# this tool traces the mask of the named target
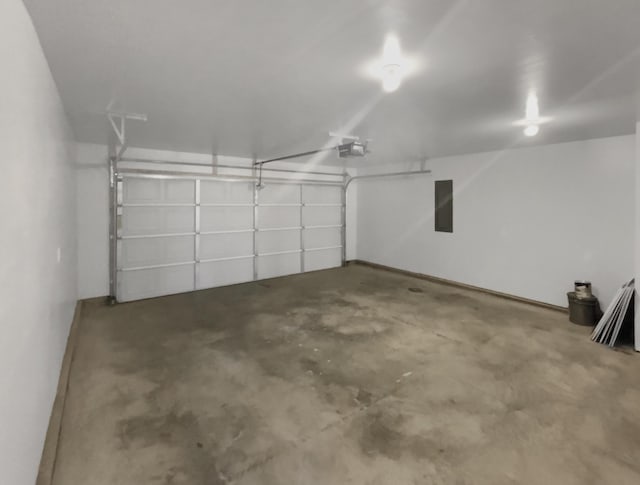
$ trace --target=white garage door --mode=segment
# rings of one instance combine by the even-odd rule
[[[225,181],[212,178],[159,178],[136,175],[121,175],[118,179],[116,274],[116,294],[118,301],[127,301],[208,288],[339,266],[342,264],[343,227],[343,190],[341,185],[321,185],[284,182],[269,182],[259,191],[253,181]]]

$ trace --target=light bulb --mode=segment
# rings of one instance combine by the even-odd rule
[[[548,122],[550,118],[546,118],[540,117],[539,105],[538,98],[535,91],[531,90],[528,95],[526,101],[525,118],[516,122],[515,125],[524,127],[523,134],[528,137],[534,137],[539,133],[541,124]]]
[[[384,91],[389,93],[397,90],[400,86],[402,79],[401,70],[399,64],[391,64],[389,65],[385,65],[383,68],[382,86]]]
[[[525,119],[530,120],[536,120],[540,118],[539,109],[539,105],[537,96],[534,92],[530,92],[527,98],[526,105]]]
[[[381,62],[381,73],[383,90],[388,93],[396,91],[401,85],[403,74],[403,62],[399,40],[395,35],[388,35],[385,40]]]
[[[384,65],[395,64],[400,64],[401,60],[401,53],[400,44],[398,38],[393,35],[387,35],[383,49],[383,55],[382,59]]]

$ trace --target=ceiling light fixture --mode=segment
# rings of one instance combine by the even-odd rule
[[[523,132],[526,137],[535,137],[540,131],[541,125],[552,120],[552,118],[540,116],[540,112],[538,98],[535,91],[531,90],[528,95],[526,101],[525,118],[514,122],[514,126],[523,127]]]
[[[399,42],[398,38],[393,35],[388,35],[385,41],[381,65],[382,75],[382,86],[384,91],[390,93],[396,91],[400,86],[402,82],[403,72],[403,61]]]
[[[524,128],[524,132],[525,136],[530,137],[536,136],[539,132],[540,127],[536,124],[533,124],[529,125]]]
[[[540,128],[539,126],[542,120],[540,118],[538,98],[535,92],[530,92],[527,98],[525,116],[524,124],[525,122],[524,135],[530,137],[536,136],[539,132]]]
[[[422,69],[422,61],[418,58],[402,52],[399,39],[396,35],[389,33],[385,38],[381,54],[376,58],[362,64],[361,69],[361,73],[365,76],[381,83],[382,90],[387,93],[391,93],[397,91],[408,76],[412,75]]]

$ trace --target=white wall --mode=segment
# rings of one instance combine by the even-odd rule
[[[78,286],[78,298],[83,299],[109,295],[109,181],[106,146],[78,143],[77,148],[77,216],[78,229],[77,234],[78,260],[77,272]]]
[[[79,298],[82,299],[109,295],[109,247],[108,238],[109,234],[107,146],[78,143],[77,148],[78,169],[77,176],[78,244],[78,276]],[[127,149],[126,157],[205,163],[211,163],[211,155],[180,152],[174,152],[136,148]],[[349,189],[347,217],[347,259],[354,259],[356,248],[356,220],[357,188],[353,187]],[[304,170],[341,171],[338,167],[305,164],[302,159],[300,162],[281,163],[273,166],[277,168],[300,168]],[[248,159],[221,156],[217,158],[219,164],[244,165],[251,163]],[[348,171],[353,175],[357,172],[353,169]],[[183,170],[193,170],[192,166]],[[247,175],[243,170],[242,175]]]
[[[433,175],[391,180],[358,182],[358,234],[357,255],[359,259],[460,282],[552,304],[566,306],[566,292],[571,290],[574,279],[590,279],[603,306],[608,305],[616,289],[634,274],[635,136],[611,138],[436,159],[426,162]],[[434,232],[434,180],[454,179],[454,232],[450,234]],[[399,169],[395,166],[376,169]]]
[[[2,174],[0,178],[1,247],[3,255],[0,264],[0,462],[1,482],[13,485],[34,484],[58,380],[63,355],[76,301],[75,176],[73,167],[74,145],[58,93],[28,14],[21,0],[3,0],[0,5],[0,143]],[[62,261],[57,261],[58,247]]]

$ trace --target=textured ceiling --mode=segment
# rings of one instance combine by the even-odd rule
[[[26,0],[79,142],[105,142],[107,131],[104,109],[110,102],[117,109],[149,114],[148,123],[130,122],[128,137],[133,146],[264,158],[323,146],[330,130],[344,129],[373,139],[371,161],[397,161],[633,133],[638,110],[640,51],[640,0],[487,0],[479,1],[425,0],[334,0],[312,1],[290,0]],[[420,67],[396,93],[383,94],[378,83],[366,77],[362,66],[379,54],[386,33],[396,32],[405,51],[419,62]],[[535,139],[524,139],[514,122],[523,117],[526,95],[532,88],[539,95],[541,115],[552,118]]]

